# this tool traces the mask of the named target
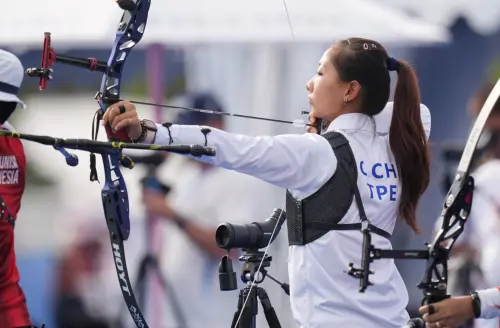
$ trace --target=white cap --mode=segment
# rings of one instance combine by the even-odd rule
[[[24,73],[24,69],[22,64],[20,60],[13,54],[7,51],[0,49],[0,101],[9,102],[16,102],[20,105],[23,110],[26,106],[17,96],[23,79]]]

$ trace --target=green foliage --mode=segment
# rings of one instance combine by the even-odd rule
[[[496,83],[496,82],[500,77],[500,58],[496,58],[496,59],[492,61],[488,68],[488,81],[490,81],[492,83]]]

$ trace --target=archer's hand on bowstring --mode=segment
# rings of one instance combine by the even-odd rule
[[[312,111],[308,116],[309,123],[310,125],[306,127],[306,132],[311,133],[318,134],[318,129],[316,128],[317,118],[314,116],[313,115]],[[313,125],[315,126],[310,126]]]
[[[474,315],[471,296],[464,296],[458,297],[449,298],[433,304],[420,307],[419,312],[423,315],[423,319],[426,323],[426,328],[452,328],[459,327],[468,320],[474,317]],[[429,305],[434,308],[434,314],[429,314]]]
[[[124,100],[116,103],[110,106],[105,112],[102,119],[102,125],[105,126],[109,124],[113,133],[117,133],[123,129],[131,140],[136,140],[141,136],[142,132],[142,128],[140,120],[134,104],[133,104],[128,101]]]
[[[307,131],[309,133],[313,133],[317,134],[318,132],[318,130],[313,126],[307,126],[306,132]],[[309,122],[311,125],[315,125],[316,121],[316,117],[312,116],[312,114],[309,114],[308,116]]]

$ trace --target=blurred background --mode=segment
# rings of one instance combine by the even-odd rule
[[[122,98],[182,105],[194,105],[192,94],[201,93],[216,100],[216,110],[290,120],[299,119],[301,110],[308,110],[305,84],[314,73],[323,51],[338,39],[351,36],[371,37],[385,45],[391,56],[412,62],[418,73],[423,102],[431,109],[432,181],[419,207],[419,218],[423,233],[417,236],[404,224],[398,225],[393,238],[394,248],[422,248],[430,240],[442,206],[448,174],[456,169],[456,163],[444,160],[443,154],[452,142],[461,151],[475,117],[471,111],[479,92],[500,77],[500,1],[493,0],[286,0],[288,15],[283,0],[153,0],[144,38],[132,51],[125,65],[121,94]],[[48,147],[24,141],[29,171],[26,190],[16,228],[16,249],[21,281],[35,325],[44,323],[49,327],[73,327],[63,318],[66,312],[90,323],[86,327],[130,327],[132,323],[126,311],[114,270],[100,197],[100,183],[89,181],[89,155],[78,151],[79,167],[68,167],[59,153]],[[194,241],[161,215],[149,216],[143,201],[144,178],[152,178],[171,188],[167,198],[171,207],[195,220],[209,231],[222,222],[246,223],[265,220],[273,210],[284,206],[284,191],[252,178],[216,171],[205,173],[206,168],[173,154],[148,164],[139,164],[132,170],[122,169],[129,192],[132,227],[130,238],[125,244],[130,275],[134,281],[147,254],[154,254],[169,286],[164,293],[154,275],[149,276],[144,310],[151,327],[180,328],[182,317],[199,315],[209,304],[220,303],[228,314],[217,328],[228,326],[237,303],[237,291],[224,293],[220,300],[185,299],[183,291],[198,281],[216,281],[219,255],[216,250],[202,252]],[[10,3],[0,22],[0,47],[18,55],[26,69],[40,64],[44,32],[52,32],[52,45],[56,53],[107,60],[122,11],[113,1],[87,0],[83,3],[65,0],[18,0]],[[53,77],[45,91],[38,91],[38,79],[25,77],[20,97],[28,104],[26,111],[17,111],[9,121],[20,132],[68,137],[90,138],[92,118],[98,107],[93,97],[99,89],[101,74],[55,63]],[[284,124],[230,118],[213,124],[222,124],[226,130],[250,135],[302,133],[303,129]],[[417,287],[426,264],[422,261],[396,261],[410,293],[409,312],[415,313],[422,295]],[[270,249],[273,260],[269,272],[282,281],[287,281],[287,235],[285,225]],[[284,327],[294,327],[288,296],[269,278],[263,283]],[[181,120],[198,125],[196,118],[179,116],[181,111],[142,106],[138,108],[142,116],[161,122]],[[469,255],[457,263],[458,277],[473,276],[472,272],[481,272],[481,266]],[[458,279],[454,294],[466,290],[475,279]],[[213,220],[203,219],[196,207],[213,211]],[[260,308],[258,327],[267,327]],[[193,191],[192,186],[203,178],[201,190]],[[488,220],[500,222],[497,212]],[[99,178],[103,179],[102,167],[98,161]],[[234,259],[235,271],[239,270],[239,262]],[[212,327],[195,323],[191,327]]]

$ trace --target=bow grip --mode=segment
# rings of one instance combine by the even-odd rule
[[[111,128],[109,124],[107,124],[105,125],[105,129],[108,139],[111,141],[117,141],[128,142],[132,142],[132,140],[128,135],[124,129],[121,130],[115,133],[113,133]]]
[[[425,292],[422,300],[421,305],[428,305],[440,302],[451,297],[451,295],[447,294],[434,294],[431,292]]]

